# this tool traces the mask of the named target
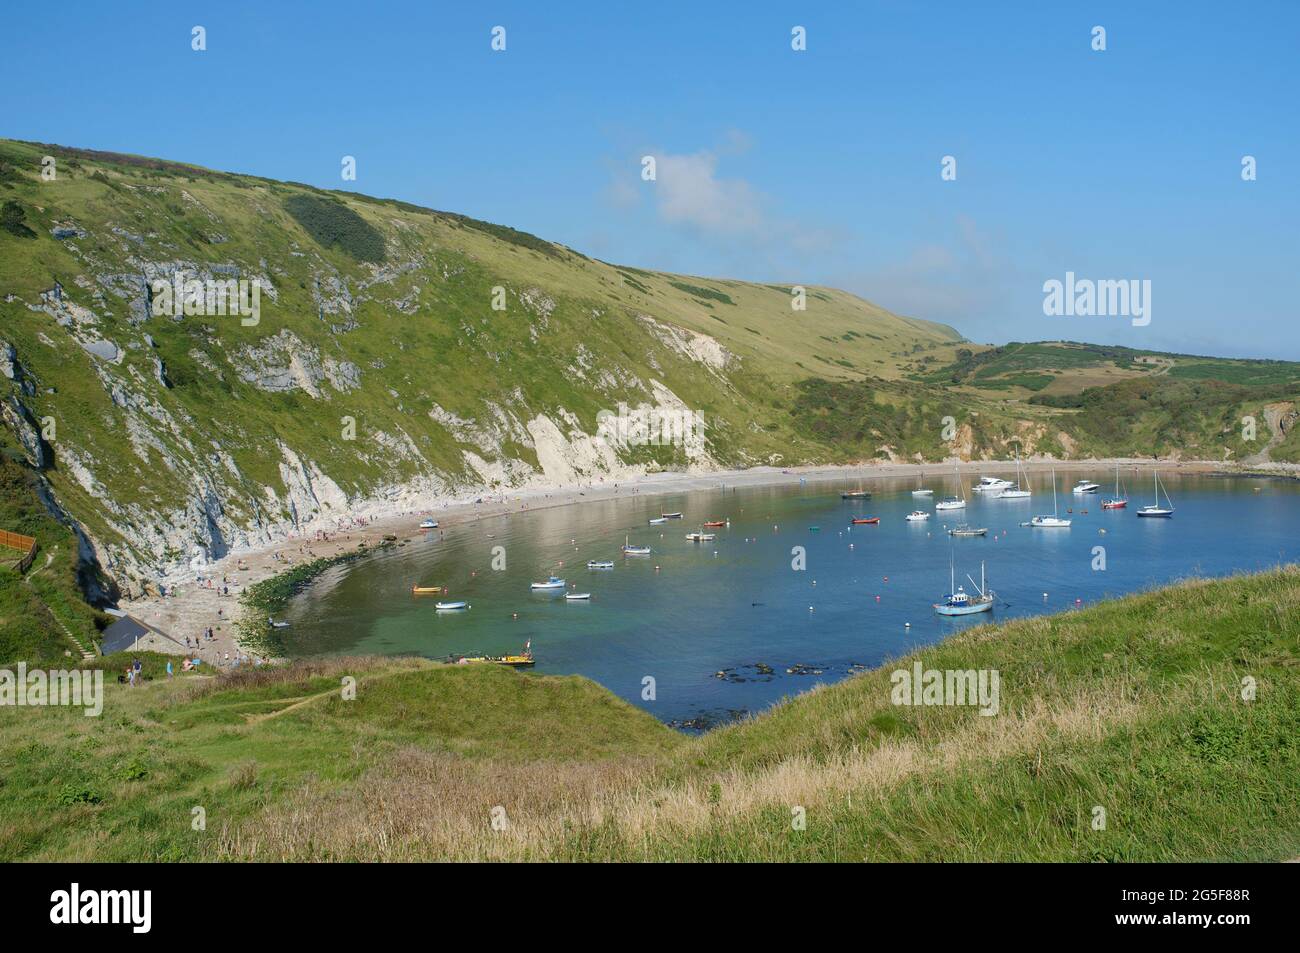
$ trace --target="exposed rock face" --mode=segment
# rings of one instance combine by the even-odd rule
[[[275,336],[265,339],[260,345],[244,347],[238,354],[236,362],[242,379],[259,389],[270,392],[282,392],[300,388],[313,398],[322,397],[321,384],[326,381],[336,392],[345,393],[358,387],[360,383],[360,370],[354,363],[321,356],[317,348],[303,343],[293,332],[283,329]]]
[[[22,448],[27,461],[33,468],[40,470],[45,469],[49,463],[48,453],[37,424],[29,412],[15,396],[11,396],[0,405],[0,416],[13,432]]]

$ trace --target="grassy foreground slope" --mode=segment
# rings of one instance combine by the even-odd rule
[[[100,720],[62,709],[5,709],[0,730],[0,853],[3,859],[373,859],[456,858],[771,860],[1076,860],[1275,859],[1300,856],[1300,568],[1288,567],[1258,575],[1187,583],[1069,613],[971,629],[940,645],[785,703],[760,716],[694,739],[680,736],[586,680],[398,660],[340,660],[218,679],[154,682],[135,690],[113,685]],[[890,673],[919,659],[926,669],[997,669],[1001,677],[1000,714],[982,718],[972,707],[892,705]],[[356,700],[339,697],[343,674],[358,678]],[[193,830],[193,808],[205,810],[205,830]],[[794,808],[804,808],[805,830],[792,825]]]

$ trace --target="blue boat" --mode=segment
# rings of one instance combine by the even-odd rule
[[[981,561],[981,581],[978,587],[978,595],[972,595],[965,592],[963,587],[955,585],[955,576],[950,558],[950,593],[945,596],[945,601],[933,605],[935,612],[943,616],[958,616],[991,611],[995,600],[995,593],[990,589],[985,589],[984,572],[984,563]]]
[[[530,588],[534,591],[539,591],[560,590],[564,589],[566,584],[564,579],[551,575],[546,582],[533,582]]]

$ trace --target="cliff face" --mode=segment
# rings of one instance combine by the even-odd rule
[[[808,312],[793,310],[791,288],[657,274],[607,265],[524,233],[414,206],[132,157],[0,141],[0,200],[8,209],[0,236],[0,413],[57,503],[77,521],[97,559],[128,594],[201,553],[212,556],[302,529],[333,526],[347,509],[407,505],[526,486],[624,478],[651,468],[698,468],[825,459],[826,448],[794,427],[789,412],[793,382],[816,368],[833,377],[886,351],[944,346],[958,338],[949,328],[896,317],[842,292],[812,288]],[[838,366],[808,344],[819,337],[840,342]],[[54,178],[42,177],[43,157],[53,156]]]

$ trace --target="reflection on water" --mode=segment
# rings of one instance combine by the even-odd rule
[[[1059,471],[1057,485],[1067,487],[1084,474],[1103,484],[1099,495],[1059,494],[1060,513],[1075,519],[1071,529],[1033,529],[1019,525],[1035,514],[1052,512],[1050,476],[1035,475],[1031,500],[987,500],[967,489],[968,508],[912,524],[902,518],[913,509],[933,510],[933,500],[911,497],[916,479],[872,480],[870,501],[840,501],[838,484],[790,485],[592,502],[445,526],[412,544],[325,572],[288,610],[290,654],[344,653],[419,654],[429,657],[516,651],[532,638],[539,673],[586,675],[666,721],[683,723],[704,714],[760,710],[776,700],[939,640],[960,627],[989,621],[988,615],[954,619],[936,617],[929,607],[948,590],[950,546],[960,584],[978,581],[981,559],[998,597],[993,620],[1057,611],[1183,578],[1258,569],[1295,558],[1300,515],[1295,483],[1206,477],[1162,477],[1177,509],[1171,521],[1136,518],[1151,482],[1126,473],[1131,508],[1104,512],[1099,503],[1114,488],[1099,471]],[[591,602],[566,602],[562,594],[529,592],[529,584],[555,572],[574,590],[593,593]],[[731,520],[710,543],[689,543],[684,536],[712,518]],[[951,540],[944,529],[965,522],[989,529],[988,537]],[[622,557],[618,550],[625,539],[654,548],[651,557]],[[469,601],[469,612],[437,613],[437,598]],[[445,597],[411,595],[415,584],[449,587]],[[926,479],[939,498],[954,489],[952,477]],[[651,527],[647,519],[678,509],[686,518]],[[588,559],[614,559],[613,571],[587,571]],[[881,525],[848,526],[856,515],[881,516]],[[1097,545],[1105,548],[1105,572],[1092,569]],[[655,700],[642,699],[645,677],[654,678]],[[807,569],[796,571],[797,547],[803,547]]]

